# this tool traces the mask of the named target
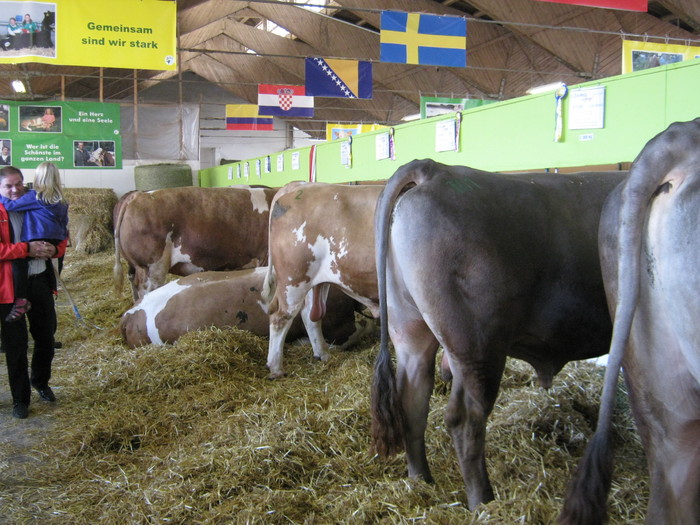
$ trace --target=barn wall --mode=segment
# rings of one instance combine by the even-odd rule
[[[375,143],[384,131],[377,131],[355,136],[352,142],[352,168],[341,165],[341,139],[316,146],[316,180],[326,182],[364,181],[386,179],[401,165],[417,158],[431,158],[447,164],[460,164],[491,171],[552,170],[582,166],[615,165],[632,162],[649,139],[675,121],[692,119],[700,116],[700,97],[695,96],[700,81],[700,59],[577,85],[576,87],[605,86],[605,121],[603,129],[569,130],[566,124],[570,97],[563,99],[564,131],[561,142],[554,142],[555,98],[553,92],[528,96],[463,111],[459,151],[435,152],[436,123],[455,116],[444,116],[403,124],[394,128],[395,159],[376,160]],[[200,170],[200,184],[204,186],[224,186],[243,183],[267,185],[277,187],[294,180],[309,180],[310,147],[270,155],[270,173],[264,173],[266,157],[251,158],[236,165]],[[292,169],[291,155],[299,155],[299,169]],[[284,159],[284,170],[277,171],[277,158],[281,154]],[[258,161],[263,168],[259,175],[256,170]],[[250,177],[244,177],[247,168]]]
[[[307,134],[296,130],[292,137],[288,137],[285,121],[274,118],[274,132],[231,131],[225,130],[225,105],[250,103],[192,73],[188,72],[182,75],[182,81],[163,82],[140,93],[140,100],[144,102],[168,102],[172,104],[187,103],[199,105],[199,141],[201,169],[219,165],[221,159],[243,159],[265,154],[271,151],[279,151],[292,147],[302,147],[310,145]]]
[[[225,126],[225,104],[247,103],[191,72],[182,74],[182,80],[165,81],[139,93],[139,101],[143,108],[160,106],[165,110],[170,109],[175,120],[180,102],[200,108],[197,129],[199,145],[194,160],[183,161],[166,155],[147,159],[123,159],[122,169],[71,169],[61,170],[63,184],[69,188],[112,188],[118,197],[135,188],[134,169],[136,165],[183,162],[191,166],[193,171],[193,184],[198,184],[197,172],[201,169],[219,165],[222,159],[243,159],[273,151],[281,151],[288,148],[309,146],[313,143],[305,133],[295,130],[290,134],[284,120],[274,118],[274,132],[254,132],[226,131]],[[133,111],[127,111],[122,117],[122,132],[126,131],[131,122]],[[28,182],[33,181],[33,170],[25,170],[24,175]],[[125,99],[125,106],[132,106],[133,99]],[[140,129],[147,125],[142,115],[140,122]],[[128,156],[128,151],[123,152]]]

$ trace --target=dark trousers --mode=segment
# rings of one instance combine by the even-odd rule
[[[31,396],[31,386],[42,388],[47,386],[51,376],[51,366],[54,355],[54,339],[57,323],[53,293],[53,276],[50,269],[40,274],[29,277],[27,297],[32,304],[32,308],[26,315],[29,322],[29,331],[34,341],[34,348],[31,364],[31,379],[29,374],[27,321],[23,319],[13,323],[6,323],[4,319],[11,309],[12,304],[0,304],[0,336],[5,353],[10,387],[14,404],[20,402],[29,405]]]
[[[18,259],[15,259],[11,261],[13,272],[13,277],[14,295],[15,299],[20,298],[28,298],[28,287],[27,283],[28,277],[28,270],[30,258],[22,258]],[[48,242],[57,247],[61,240],[51,239],[31,239],[34,241],[39,240]]]

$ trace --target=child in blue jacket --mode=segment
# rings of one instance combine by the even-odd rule
[[[11,200],[0,196],[0,200],[8,212],[24,212],[23,224],[21,232],[21,242],[27,242],[37,240],[43,240],[51,243],[55,246],[68,237],[68,205],[62,193],[59,169],[55,165],[49,162],[43,162],[36,169],[34,181],[34,188],[15,200]],[[14,322],[20,320],[31,307],[30,303],[27,298],[28,264],[29,258],[12,260],[15,303],[6,318],[6,322]]]

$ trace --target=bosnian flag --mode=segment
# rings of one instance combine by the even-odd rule
[[[313,117],[314,113],[314,97],[306,95],[305,86],[283,85],[259,84],[258,89],[258,106],[260,115],[270,115],[284,117]]]
[[[324,97],[372,99],[372,62],[341,59],[326,59],[318,57],[305,58],[305,88],[310,95]]]

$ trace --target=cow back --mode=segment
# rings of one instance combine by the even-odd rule
[[[374,235],[373,222],[376,203],[383,186],[375,185],[356,186],[336,184],[314,183],[303,184],[295,183],[280,190],[274,202],[270,222],[270,255],[277,272],[286,274],[279,281],[290,286],[313,279],[317,282],[330,282],[336,284],[355,297],[367,298],[376,303],[377,299],[376,269],[374,262]]]
[[[624,179],[625,172],[495,174],[460,166],[446,166],[430,161],[415,161],[414,168],[430,174],[428,179],[407,190],[397,202],[393,215],[392,252],[403,250],[398,260],[408,259],[419,270],[403,277],[409,287],[425,288],[430,275],[439,280],[444,275],[462,275],[475,299],[473,315],[480,316],[478,296],[488,303],[490,298],[512,297],[510,311],[504,311],[514,332],[508,354],[529,362],[537,371],[542,385],[549,386],[552,377],[569,361],[606,354],[611,328],[599,264],[597,234],[601,210],[607,195]],[[454,316],[453,323],[459,323],[463,312],[442,312]]]
[[[162,258],[167,242],[171,242],[174,255],[170,272],[179,275],[187,275],[193,271],[210,270],[228,270],[257,266],[265,263],[267,248],[267,225],[269,217],[269,206],[275,190],[264,189],[183,187],[162,189],[151,192],[140,192],[131,199],[124,211],[120,227],[120,246],[124,258],[133,266],[146,267]]]

